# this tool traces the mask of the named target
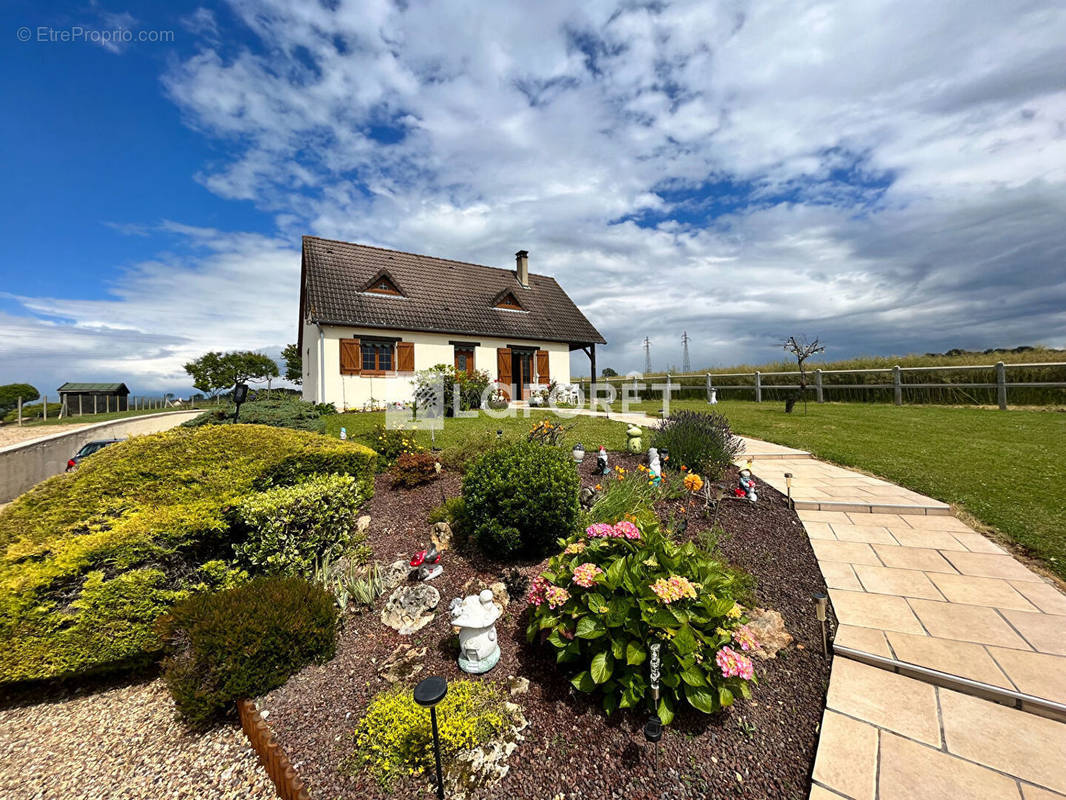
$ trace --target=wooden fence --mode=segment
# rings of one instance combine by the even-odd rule
[[[253,701],[247,699],[238,701],[238,711],[242,727],[252,746],[275,786],[278,794],[284,800],[310,800],[310,796],[303,782],[296,773],[287,756],[276,740],[274,734],[260,714]]]
[[[882,402],[890,395],[896,405],[911,402],[994,404],[1005,410],[1009,401],[1039,405],[1066,401],[1066,362],[1018,363],[998,363],[988,365],[958,365],[853,369],[808,369],[806,391],[816,402],[856,400]],[[620,377],[597,380],[597,387],[610,383],[617,391],[642,384],[647,388],[639,393],[645,399],[662,398],[665,390],[673,399],[703,397],[710,403],[712,396],[725,399],[775,400],[798,396],[800,372],[796,371],[768,372],[755,371],[748,373],[716,373],[650,376],[646,378]],[[580,387],[588,394],[588,380],[583,380]],[[960,380],[972,376],[974,380]]]

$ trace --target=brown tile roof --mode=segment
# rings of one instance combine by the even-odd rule
[[[302,260],[301,315],[308,320],[325,324],[543,340],[585,345],[606,342],[552,277],[530,273],[528,289],[521,286],[514,271],[304,235]],[[370,282],[379,280],[385,274],[404,296],[400,297],[364,292]],[[492,307],[495,301],[510,291],[526,311],[503,310]]]

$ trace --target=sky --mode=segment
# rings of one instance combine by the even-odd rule
[[[1057,0],[977,2],[910,0],[524,3],[238,0],[226,4],[13,1],[0,9],[0,147],[5,191],[0,196],[0,383],[29,381],[48,394],[64,381],[122,380],[136,393],[192,390],[182,364],[209,350],[253,349],[275,355],[297,335],[300,236],[310,234],[510,268],[517,249],[530,251],[530,271],[554,275],[608,341],[596,361],[621,373],[644,368],[643,337],[649,337],[654,370],[681,365],[681,331],[688,331],[693,368],[778,359],[789,334],[821,338],[827,359],[1066,342],[1066,6]],[[575,374],[587,374],[588,360],[580,351],[571,361]]]

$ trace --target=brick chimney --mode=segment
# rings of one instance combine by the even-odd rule
[[[528,251],[521,250],[516,253],[516,275],[521,285],[527,289],[529,286],[528,255]]]

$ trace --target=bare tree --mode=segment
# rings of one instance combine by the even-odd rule
[[[816,337],[813,341],[809,341],[804,337],[789,336],[783,345],[783,349],[793,354],[797,360],[800,375],[799,394],[804,399],[804,410],[806,414],[806,394],[807,380],[805,368],[805,361],[813,355],[824,352],[825,348]],[[791,413],[797,398],[792,396],[786,400],[786,413]]]

